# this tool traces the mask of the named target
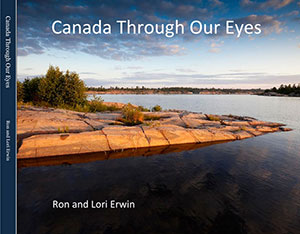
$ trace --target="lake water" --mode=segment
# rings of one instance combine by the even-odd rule
[[[101,95],[105,101],[128,102],[149,107],[159,104],[165,109],[181,109],[213,114],[231,114],[255,117],[262,120],[286,123],[294,131],[269,134],[241,141],[237,141],[186,151],[150,156],[132,157],[67,165],[31,167],[18,169],[18,233],[31,234],[124,233],[232,233],[300,233],[300,98],[270,97],[241,95]],[[53,199],[61,201],[103,201],[112,199],[122,201],[129,200],[135,202],[135,209],[52,209]]]

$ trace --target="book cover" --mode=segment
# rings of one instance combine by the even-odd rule
[[[240,0],[236,1],[208,0],[161,1],[113,0],[60,1],[54,0],[23,0],[15,1],[1,0],[1,233],[35,234],[162,233],[231,233],[299,233],[300,227],[300,123],[300,36],[299,32],[300,2],[296,0]]]

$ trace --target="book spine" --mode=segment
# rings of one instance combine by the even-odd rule
[[[1,108],[0,112],[1,124],[1,173],[1,212],[0,217],[1,223],[1,233],[10,234],[16,234],[16,0],[0,0],[1,2],[1,49]]]

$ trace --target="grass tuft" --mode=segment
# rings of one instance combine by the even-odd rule
[[[122,112],[122,116],[120,119],[116,119],[121,122],[128,126],[132,126],[137,125],[143,123],[144,119],[144,114],[137,108],[132,105],[132,104],[129,103],[123,107]]]
[[[220,121],[220,118],[218,116],[212,115],[207,115],[207,119],[211,121]]]

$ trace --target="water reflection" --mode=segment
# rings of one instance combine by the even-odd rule
[[[100,152],[80,154],[71,155],[55,156],[38,158],[34,158],[18,159],[18,169],[26,167],[40,166],[63,165],[61,164],[67,165],[79,163],[84,163],[102,160],[116,159],[123,158],[141,156],[151,156],[161,154],[161,155],[166,154],[185,151],[195,149],[206,147],[211,145],[225,143],[230,141],[218,141],[220,142],[206,143],[184,144],[163,146],[159,147],[153,147],[149,148],[149,147],[133,149],[129,149],[116,151],[104,152]]]
[[[125,233],[222,233],[259,233],[299,233],[300,227],[300,103],[300,99],[247,96],[175,96],[133,97],[140,102],[159,103],[165,108],[189,109],[195,111],[202,111],[206,113],[248,115],[263,120],[285,123],[295,131],[270,134],[245,140],[207,146],[203,148],[168,151],[157,150],[150,158],[146,152],[134,153],[126,150],[127,157],[118,158],[121,155],[86,155],[85,159],[71,157],[64,159],[64,164],[56,159],[46,164],[36,161],[23,161],[18,172],[18,234],[30,234]],[[52,209],[52,199],[63,201],[84,201],[89,200],[100,201],[113,199],[121,201],[129,200],[136,202],[136,208],[128,210],[116,209]],[[113,99],[129,98],[124,95]],[[100,160],[110,158],[115,160]]]
[[[267,136],[210,146],[203,148],[149,157],[133,157],[79,164],[23,168],[18,175],[18,233],[25,233],[166,233],[297,233],[300,226],[300,193],[299,174],[300,163],[287,155],[288,148],[268,147],[266,143],[272,138],[274,142],[278,136],[271,137]],[[91,209],[75,209],[57,210],[51,208],[51,203],[53,199],[64,201],[82,201],[89,200],[100,201],[114,199],[124,201],[128,199],[135,202],[137,207],[133,210],[107,209],[103,210]],[[281,152],[286,155],[285,160],[279,160]]]

